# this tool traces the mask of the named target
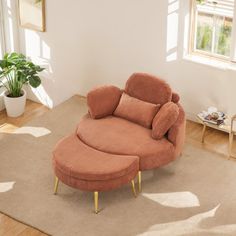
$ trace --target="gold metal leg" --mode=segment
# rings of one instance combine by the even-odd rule
[[[203,128],[202,133],[201,142],[204,143],[205,133],[206,129],[206,125],[204,124],[203,123]]]
[[[138,174],[138,189],[140,193],[142,189],[141,184],[141,171],[139,171]]]
[[[133,179],[131,182],[132,186],[132,190],[135,197],[137,197],[135,186],[135,183]]]
[[[94,202],[95,212],[97,215],[98,211],[98,193],[96,190],[94,193]]]
[[[57,194],[58,187],[59,181],[60,180],[56,177],[55,176],[55,181],[54,190],[54,194]]]

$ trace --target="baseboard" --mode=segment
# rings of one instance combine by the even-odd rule
[[[198,122],[197,117],[196,119],[196,114],[189,112],[185,112],[186,114],[186,119],[194,122]]]
[[[86,99],[87,97],[83,95],[79,94],[76,94],[77,97],[78,95],[78,97]]]

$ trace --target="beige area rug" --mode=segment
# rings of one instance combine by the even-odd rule
[[[51,165],[51,151],[56,142],[65,135],[74,131],[76,125],[87,109],[84,100],[74,97],[66,102],[31,122],[13,134],[5,134],[0,136],[0,211],[52,235],[65,236],[79,235],[84,236],[114,236],[151,235],[157,236],[164,235],[168,236],[183,235],[236,235],[236,162],[226,160],[215,154],[200,149],[187,144],[182,158],[178,161],[161,169],[145,172],[143,179],[143,192],[135,199],[132,194],[130,186],[126,186],[116,191],[101,193],[99,201],[102,211],[97,215],[93,214],[93,194],[73,189],[64,185],[59,185],[59,194],[56,196],[52,194],[53,190],[54,178]]]

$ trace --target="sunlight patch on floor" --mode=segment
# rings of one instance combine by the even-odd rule
[[[37,127],[27,126],[18,128],[18,127],[11,124],[6,123],[1,126],[0,127],[0,133],[11,134],[28,134],[33,136],[37,138],[37,137],[41,137],[50,134],[51,132],[50,130],[44,127]]]
[[[6,123],[5,123],[1,125],[0,128],[0,133],[13,133],[18,127],[12,124]]]
[[[47,135],[51,133],[51,131],[46,128],[42,127],[36,127],[27,126],[19,128],[13,132],[15,133],[13,134],[29,134],[35,137],[41,137]]]
[[[200,204],[197,196],[194,194],[190,192],[173,192],[169,193],[160,193],[154,194],[142,193],[144,194],[141,194],[149,199],[154,201],[164,206],[172,207],[176,208],[180,208],[195,207],[200,206]]]
[[[220,204],[217,206],[209,211],[198,214],[184,220],[167,223],[152,225],[147,231],[143,233],[138,235],[139,236],[167,236],[172,235],[170,236],[192,235],[200,235],[204,233],[206,233],[204,235],[210,234],[225,235],[235,235],[236,229],[236,224],[226,225],[222,225],[206,228],[204,225],[204,228],[201,228],[201,223],[202,221],[215,216],[216,212],[220,206]]]
[[[13,190],[13,187],[15,183],[16,182],[0,182],[0,193],[6,192],[11,190],[12,188]]]

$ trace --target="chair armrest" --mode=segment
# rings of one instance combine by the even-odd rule
[[[168,134],[168,139],[176,148],[176,156],[180,155],[180,154],[182,151],[185,138],[185,130],[186,122],[185,113],[181,105],[178,102],[179,111],[179,115],[177,120],[173,126],[169,129]]]
[[[91,117],[94,119],[97,119],[102,118],[109,115],[112,115],[118,104],[122,93],[120,89],[114,86],[101,86],[90,91],[87,95],[87,103]]]

